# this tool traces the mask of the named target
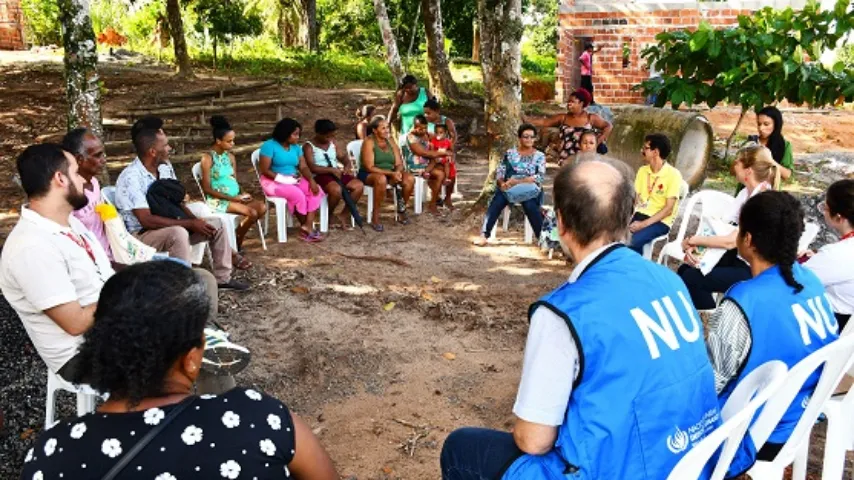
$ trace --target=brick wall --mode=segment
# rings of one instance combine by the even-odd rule
[[[662,31],[697,27],[702,19],[717,27],[736,25],[738,14],[750,14],[753,9],[731,8],[727,2],[664,2],[650,3],[600,0],[585,1],[562,0],[561,11],[559,15],[559,34],[556,79],[556,100],[563,103],[578,85],[578,56],[582,51],[584,42],[591,41],[600,49],[594,56],[594,68],[593,79],[596,102],[608,104],[631,103],[643,103],[645,97],[639,92],[632,91],[631,87],[646,79],[650,76],[640,52],[648,45],[655,43],[654,36]]]
[[[0,50],[21,50],[26,48],[23,33],[23,17],[20,6],[20,0],[0,0]]]

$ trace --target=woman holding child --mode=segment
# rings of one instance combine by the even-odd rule
[[[533,230],[535,238],[539,238],[542,229],[543,217],[541,212],[542,186],[546,171],[545,160],[545,155],[534,148],[536,137],[536,127],[530,124],[523,124],[518,128],[519,145],[506,152],[496,171],[496,191],[488,207],[480,237],[473,242],[477,246],[485,246],[498,218],[507,206],[514,203],[520,203]]]
[[[373,119],[369,127],[367,137],[362,144],[360,156],[361,164],[358,174],[358,179],[368,186],[372,187],[374,192],[373,197],[374,201],[372,218],[370,220],[372,228],[378,232],[384,231],[384,227],[379,220],[380,210],[386,195],[386,188],[389,184],[394,187],[394,193],[398,198],[397,212],[398,216],[397,222],[406,226],[410,222],[406,214],[406,203],[413,193],[415,180],[413,176],[404,170],[404,165],[398,145],[390,139],[391,133],[389,123],[383,118],[378,116]]]
[[[242,193],[236,178],[236,159],[231,152],[235,144],[235,133],[226,118],[221,116],[213,116],[210,120],[214,141],[211,151],[202,155],[201,164],[202,175],[200,181],[201,187],[205,194],[207,204],[217,213],[233,213],[244,217],[236,231],[237,247],[239,251],[248,231],[266,211],[266,202],[254,199],[249,193]],[[249,262],[238,254],[238,267]]]
[[[441,189],[446,178],[444,165],[440,162],[452,155],[452,151],[443,148],[436,150],[431,149],[431,137],[428,131],[428,120],[423,114],[415,117],[412,129],[406,136],[406,145],[404,153],[406,160],[407,169],[415,175],[421,175],[427,182],[431,190],[431,199],[427,210],[434,215],[440,215],[437,205]]]
[[[433,97],[426,102],[424,106],[424,115],[428,122],[428,132],[435,137],[438,136],[436,129],[444,125],[444,133],[443,137],[449,141],[450,146],[443,147],[452,154],[447,157],[443,157],[445,170],[444,195],[439,198],[439,205],[444,205],[450,210],[454,210],[452,199],[452,195],[455,189],[456,179],[455,145],[458,137],[455,124],[451,119],[441,114],[441,105],[437,99]]]
[[[285,118],[277,123],[272,134],[272,138],[262,144],[258,166],[261,186],[268,197],[286,198],[288,210],[301,222],[300,239],[307,242],[318,242],[323,240],[323,236],[312,228],[324,196],[323,192],[313,177],[298,144],[301,133],[301,126],[295,119]]]

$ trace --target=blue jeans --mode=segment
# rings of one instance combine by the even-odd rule
[[[453,431],[444,442],[440,458],[440,462],[443,480],[499,480],[516,459],[523,455],[522,451],[518,449],[511,433],[487,429],[466,427]]]
[[[510,203],[504,193],[499,189],[497,189],[487,209],[486,218],[484,222],[482,232],[483,236],[488,238],[491,234],[492,230],[503,211]],[[543,219],[541,209],[543,195],[541,191],[540,197],[527,200],[520,203],[528,220],[531,225],[536,239],[538,240],[542,229]]]
[[[714,309],[717,305],[714,298],[714,293],[723,293],[736,283],[752,278],[750,267],[738,257],[736,249],[731,249],[724,254],[717,264],[705,277],[700,270],[685,264],[681,265],[677,272],[687,287],[695,308],[699,310],[707,310]]]
[[[633,234],[631,240],[629,247],[630,248],[640,254],[643,254],[643,246],[653,241],[654,239],[666,234],[670,231],[670,227],[662,222],[657,222]],[[635,213],[632,219],[632,222],[639,221],[643,221],[649,218],[649,216],[639,213]]]

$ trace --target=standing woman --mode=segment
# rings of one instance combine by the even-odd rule
[[[367,129],[376,109],[375,105],[367,104],[359,108],[356,113],[358,120],[358,122],[355,128],[356,138],[362,140],[364,140],[367,135]]]
[[[854,179],[845,179],[833,183],[828,189],[824,201],[819,206],[827,225],[841,237],[838,242],[826,245],[816,253],[808,252],[809,258],[803,265],[814,273],[825,287],[828,299],[842,331],[854,312],[854,251]]]
[[[368,130],[368,135],[361,146],[361,164],[358,177],[364,184],[373,188],[374,193],[373,197],[374,201],[372,217],[370,221],[373,229],[378,232],[385,230],[379,220],[380,210],[386,194],[387,185],[399,186],[402,191],[398,200],[398,222],[406,226],[410,222],[406,214],[406,203],[413,192],[415,180],[411,174],[404,171],[404,165],[398,145],[390,139],[391,134],[389,122],[378,116],[373,119]],[[393,194],[398,195],[398,187]]]
[[[727,235],[711,236],[694,236],[686,237],[682,245],[686,263],[679,267],[678,273],[687,287],[695,308],[699,310],[711,310],[717,306],[713,294],[726,292],[732,285],[751,278],[750,267],[739,255],[736,245],[738,230]],[[774,162],[768,149],[758,145],[754,145],[740,149],[732,168],[737,179],[745,188],[736,196],[730,217],[723,220],[731,224],[738,225],[740,213],[743,205],[751,198],[761,192],[779,188],[780,176],[778,165]],[[728,250],[706,276],[698,267],[701,258],[700,250],[704,248],[719,248]]]
[[[574,155],[579,152],[582,135],[589,130],[594,129],[598,132],[597,139],[597,147],[606,141],[612,131],[612,124],[596,114],[590,114],[585,110],[592,103],[592,97],[586,89],[578,89],[571,94],[567,104],[567,113],[554,115],[544,119],[530,119],[523,117],[524,121],[538,127],[555,127],[559,128],[561,147],[559,154],[559,165],[563,165]]]
[[[507,151],[496,171],[496,191],[487,209],[486,219],[483,224],[481,234],[473,243],[477,246],[485,246],[498,219],[504,209],[510,204],[517,203],[521,205],[537,239],[539,238],[542,228],[543,219],[541,211],[542,183],[546,174],[545,155],[534,148],[536,137],[536,128],[530,124],[522,124],[518,130],[519,145]]]
[[[214,141],[211,151],[202,155],[201,164],[202,175],[200,183],[205,195],[207,204],[217,213],[231,213],[245,216],[236,231],[237,249],[241,249],[247,232],[266,211],[266,201],[253,199],[249,193],[241,193],[236,177],[236,159],[230,151],[235,147],[235,133],[226,118],[222,116],[212,116],[210,120]],[[237,263],[245,265],[246,260],[240,257]]]
[[[400,137],[404,136],[411,130],[416,116],[424,114],[424,106],[428,99],[427,89],[418,86],[418,82],[416,77],[412,75],[406,75],[403,79],[395,94],[394,102],[390,110],[388,118],[389,124],[394,124],[399,113],[400,119]],[[403,143],[402,138],[398,145]]]
[[[775,106],[767,106],[756,113],[757,129],[758,135],[752,138],[757,142],[771,151],[774,161],[780,165],[780,175],[783,180],[788,180],[791,176],[793,172],[793,155],[791,143],[782,136],[783,118],[781,113]]]
[[[285,118],[278,122],[274,128],[271,138],[262,144],[258,166],[261,186],[267,196],[285,198],[289,212],[295,215],[300,222],[300,239],[309,242],[318,242],[323,240],[323,236],[312,228],[324,196],[323,192],[315,181],[302,154],[302,150],[298,144],[301,133],[301,126],[295,119]]]

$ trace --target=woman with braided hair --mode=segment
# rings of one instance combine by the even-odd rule
[[[728,291],[720,306],[713,314],[707,325],[707,348],[714,372],[721,408],[725,404],[736,385],[756,368],[771,360],[780,360],[790,368],[812,353],[838,338],[838,326],[821,282],[817,276],[797,262],[798,243],[804,228],[804,213],[798,201],[787,192],[767,191],[751,197],[741,209],[736,243],[740,255],[748,263],[752,278],[735,285]],[[801,416],[821,374],[816,371],[805,383],[764,446],[753,444],[749,435],[744,439],[727,476],[732,478],[746,472],[756,460],[772,461],[788,439]]]

